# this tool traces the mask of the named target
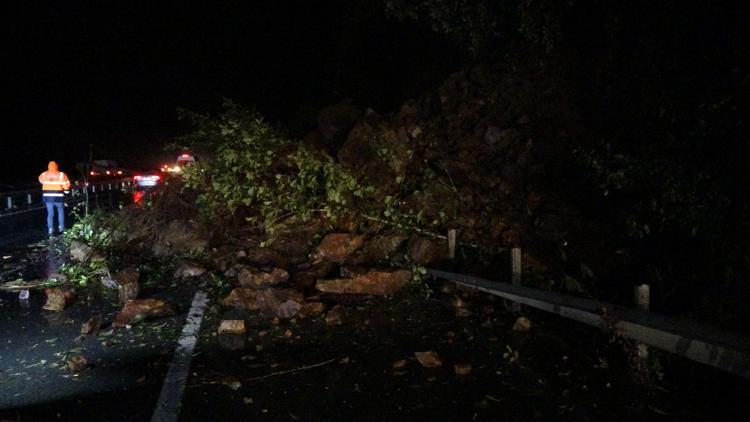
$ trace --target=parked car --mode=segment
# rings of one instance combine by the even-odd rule
[[[145,173],[140,173],[134,176],[133,180],[137,188],[151,188],[160,185],[163,181],[162,176],[157,172],[143,172]]]

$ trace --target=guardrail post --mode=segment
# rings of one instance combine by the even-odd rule
[[[112,191],[110,190],[112,190],[112,185],[110,182],[108,185],[108,190]]]
[[[520,247],[513,247],[511,250],[512,283],[511,284],[520,286],[522,282],[522,253]],[[513,302],[511,308],[514,313],[521,313],[521,306],[518,302]]]
[[[636,308],[646,312],[650,310],[650,284],[640,284],[635,287],[635,300]]]
[[[27,203],[29,206],[32,205],[32,196],[31,194],[27,194]]]
[[[650,284],[641,284],[635,286],[634,296],[635,305],[637,309],[646,312],[650,310]],[[637,344],[638,358],[642,361],[639,363],[643,370],[644,360],[648,358],[649,354],[649,350],[647,345],[640,343]]]
[[[9,196],[7,198],[7,209],[12,209],[13,207],[12,202],[12,198],[13,197]]]
[[[447,239],[448,237],[448,256],[451,260],[455,259],[456,239],[456,230],[454,229],[449,229]]]

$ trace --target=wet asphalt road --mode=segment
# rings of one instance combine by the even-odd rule
[[[19,300],[18,293],[0,292],[0,420],[20,421],[79,420],[86,418],[99,421],[149,420],[153,410],[174,349],[175,341],[184,320],[184,314],[134,325],[131,329],[111,330],[106,326],[118,309],[116,292],[104,292],[100,289],[79,290],[75,304],[62,312],[51,312],[42,309],[45,299],[43,291],[32,291],[28,301]],[[28,280],[47,277],[65,260],[53,250],[59,239],[47,240],[44,231],[43,214],[39,212],[4,220],[0,225],[0,280],[7,281],[22,278]],[[101,316],[105,324],[99,334],[80,337],[81,325],[94,316]],[[75,373],[65,368],[68,358],[83,355],[87,362],[85,370]]]

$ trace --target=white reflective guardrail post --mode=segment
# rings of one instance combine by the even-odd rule
[[[7,209],[9,209],[9,210],[13,208],[12,202],[12,198],[13,197],[9,196],[7,198]]]

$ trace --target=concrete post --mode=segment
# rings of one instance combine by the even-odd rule
[[[448,255],[451,260],[455,259],[456,239],[456,230],[451,228],[448,232]]]
[[[638,310],[646,312],[650,310],[650,284],[641,284],[636,286],[635,285],[634,296],[635,305]],[[641,360],[640,367],[645,368],[643,361],[649,357],[649,350],[647,345],[638,342],[638,356]]]
[[[520,286],[522,283],[522,253],[520,247],[513,247],[511,250],[512,283],[512,284]],[[514,313],[521,313],[521,304],[514,302],[511,308]]]

